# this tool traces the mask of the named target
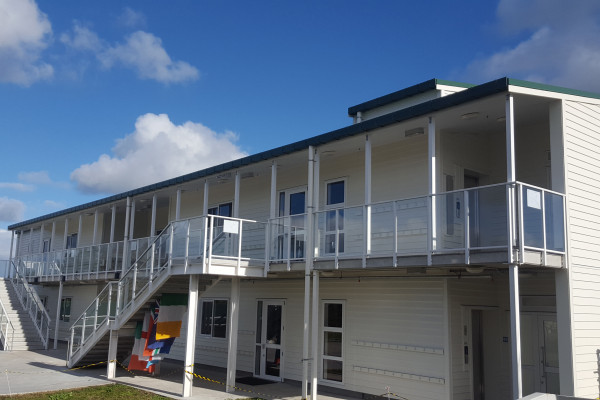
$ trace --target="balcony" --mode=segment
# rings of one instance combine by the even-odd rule
[[[319,269],[470,265],[514,263],[562,268],[565,264],[565,195],[518,182],[506,183],[354,207],[332,208],[314,214],[313,234],[314,240],[314,267]],[[307,215],[291,216],[270,220],[270,260],[272,270],[301,269],[308,243],[306,235]]]
[[[525,265],[561,268],[565,266],[565,195],[515,181],[506,183],[353,207],[333,208],[314,213],[310,225],[308,214],[302,214],[272,219],[268,223],[209,215],[172,222],[157,238],[144,238],[127,241],[127,251],[123,251],[124,241],[19,257],[17,261],[19,272],[30,279],[41,281],[74,280],[115,279],[134,262],[150,276],[152,269],[169,261],[177,273],[199,273],[216,275],[265,276],[268,271],[274,272],[304,269],[309,247],[310,231],[314,240],[314,267],[318,269],[361,268],[386,268],[418,266],[471,266],[515,263]]]

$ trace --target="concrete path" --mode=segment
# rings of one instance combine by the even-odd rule
[[[74,370],[68,370],[65,363],[66,345],[61,343],[58,350],[49,350],[0,352],[0,395],[6,395],[59,390],[109,384],[113,382],[122,383],[172,398],[181,398],[183,375],[183,362],[163,361],[158,376],[154,377],[141,372],[132,373],[120,367],[117,368],[117,378],[113,381],[106,380],[106,365]],[[216,383],[194,377],[193,396],[189,399],[216,400],[240,399],[255,397],[269,399],[301,400],[300,385],[292,383],[271,383],[253,386],[240,384],[235,385],[239,389],[232,393],[225,393],[225,369],[201,365],[194,368],[196,374],[221,383]],[[324,400],[338,400],[352,398],[347,395],[337,396],[321,392],[318,398]]]

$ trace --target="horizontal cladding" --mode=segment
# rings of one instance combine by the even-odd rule
[[[600,339],[600,307],[591,306],[600,302],[600,292],[598,288],[600,281],[600,246],[599,242],[600,220],[600,204],[597,199],[600,194],[600,106],[565,100],[564,113],[565,154],[570,232],[570,245],[573,335],[576,379],[575,395],[586,397],[598,397],[597,377],[598,361],[596,352],[597,346],[590,346],[590,341]]]

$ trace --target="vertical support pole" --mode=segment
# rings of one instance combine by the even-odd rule
[[[277,161],[273,160],[271,167],[270,199],[269,216],[269,221],[266,232],[266,239],[267,247],[266,245],[265,263],[264,276],[266,277],[270,267],[269,262],[271,258],[271,253],[274,244],[273,239],[278,230],[276,232],[275,227],[279,225],[275,220],[277,216],[277,165],[278,167]]]
[[[199,295],[198,291],[199,281],[199,275],[195,274],[196,275],[190,275],[189,284],[188,307],[188,316],[186,336],[184,375],[183,380],[183,390],[182,397],[190,397],[192,394],[193,380],[194,376],[192,374],[194,370],[195,347],[196,331],[198,308]]]
[[[469,190],[464,190],[463,194],[464,194],[463,198],[464,208],[464,228],[465,260],[465,264],[468,265],[470,264],[470,213],[469,194]]]
[[[115,379],[116,373],[116,360],[118,345],[118,330],[110,329],[109,348],[108,354],[107,373],[107,379]],[[112,324],[112,322],[109,323]]]
[[[507,176],[507,182],[509,183],[507,187],[508,223],[509,236],[508,251],[508,262],[512,264],[514,257],[513,246],[515,245],[516,233],[514,196],[515,192],[514,182],[516,181],[515,158],[514,125],[514,107],[513,96],[508,93],[506,97],[505,110],[506,138],[506,154]],[[519,238],[519,242],[523,240],[523,238]]]
[[[240,171],[236,171],[235,178],[234,198],[233,211],[233,217],[235,218],[239,218],[239,214],[240,188],[240,182],[241,176],[239,172]]]
[[[176,205],[175,216],[175,220],[179,220],[181,217],[181,195],[182,191],[181,188],[178,188],[176,194]]]
[[[153,238],[156,236],[156,222],[157,202],[157,194],[154,194],[152,198],[151,220],[150,237]]]
[[[92,245],[96,245],[97,243],[97,238],[98,222],[99,212],[97,208],[94,213],[94,219],[93,232]]]
[[[318,229],[318,217],[320,194],[320,154],[318,149],[315,149],[314,156],[314,164],[313,195],[313,230],[308,234],[313,237],[312,244],[313,248],[310,249],[313,259],[313,265],[314,263],[314,257],[318,257],[317,244],[319,240]]]
[[[206,216],[208,214],[209,200],[209,182],[207,178],[204,183],[203,203],[203,208],[202,215]]]
[[[228,324],[229,336],[228,334],[229,341],[227,367],[226,390],[227,393],[231,393],[235,391],[235,383],[237,360],[238,328],[240,297],[240,278],[236,276],[237,277],[232,277],[231,290],[231,297],[230,301],[231,305],[230,318],[230,323]]]
[[[437,216],[436,197],[435,197],[437,185],[436,178],[436,130],[434,117],[430,116],[428,120],[428,179],[429,199],[428,204],[429,208],[428,219],[428,245],[427,264],[432,266],[432,255],[437,245]]]
[[[55,240],[56,226],[56,221],[53,221],[52,224],[52,228],[50,240],[49,249],[47,249],[51,252],[54,245]]]
[[[312,247],[312,238],[313,236],[311,232],[313,209],[314,164],[314,147],[309,145],[308,154],[308,164],[307,207],[307,224],[305,237],[307,241],[305,245],[306,251],[305,276],[304,283],[304,308],[303,331],[302,382],[302,399],[308,399],[308,389],[309,373],[308,369],[309,357],[309,342],[310,338],[309,334],[310,312],[310,275],[312,267],[313,254]]]
[[[366,267],[366,257],[370,255],[371,251],[371,213],[372,189],[371,178],[372,174],[371,149],[371,142],[369,139],[369,135],[365,135],[365,140],[365,209],[364,211],[366,217],[365,224],[365,253],[363,256],[363,267]]]
[[[63,284],[62,277],[59,283],[59,284],[59,286],[57,304],[55,322],[54,346],[54,349],[57,349],[58,343],[59,332],[59,328],[60,312],[63,289]]]
[[[110,236],[109,241],[110,243],[114,242],[115,225],[116,219],[116,204],[113,204],[111,208],[111,219]]]
[[[513,397],[516,400],[522,398],[522,378],[521,355],[520,319],[519,286],[519,279],[518,266],[512,263],[509,267],[510,304],[511,334],[512,387]]]
[[[79,213],[78,224],[77,239],[77,243],[76,247],[80,247],[82,230],[83,215]]]
[[[129,231],[130,229],[129,235],[129,239],[132,240],[134,239],[135,218],[136,212],[136,203],[134,199],[132,199],[131,204],[130,220],[130,224]]]
[[[9,264],[5,272],[5,277],[10,279],[11,275],[11,271],[12,271],[11,265],[13,257],[13,251],[14,243],[15,231],[11,231],[11,240],[9,254]]]
[[[311,340],[312,348],[312,370],[311,393],[311,400],[317,400],[318,394],[318,387],[317,389],[318,381],[319,357],[319,282],[319,271],[313,270],[313,281],[312,304],[312,336]]]
[[[44,235],[44,231],[45,225],[46,224],[42,223],[40,229],[40,235],[39,248],[38,253],[42,253],[43,249]]]
[[[128,196],[126,200],[126,212],[125,217],[124,238],[123,243],[122,266],[122,277],[129,267],[129,263],[127,262],[128,258],[127,256],[128,252],[129,244],[129,225],[130,219],[132,198]]]
[[[273,161],[271,168],[271,175],[270,198],[270,218],[273,219],[277,217],[277,212],[276,214],[277,206],[277,161]]]

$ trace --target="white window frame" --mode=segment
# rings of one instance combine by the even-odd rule
[[[73,299],[72,296],[63,296],[61,299],[59,314],[59,320],[66,323],[69,323],[72,312]],[[63,304],[67,301],[65,300],[69,299],[69,310],[68,319],[65,319],[66,314],[64,311]]]
[[[347,200],[347,177],[342,177],[338,178],[330,179],[324,181],[324,200],[325,204],[324,209],[325,211],[345,208]],[[329,184],[337,183],[338,182],[344,182],[344,201],[340,203],[332,204],[328,204],[328,188]],[[326,213],[325,218],[326,219],[325,226],[325,230],[324,234],[326,239],[328,235],[335,235],[335,231],[327,231],[327,219],[328,217]],[[337,253],[335,252],[329,252],[326,245],[323,253],[330,256]],[[345,229],[339,230],[340,235],[344,235]],[[345,252],[338,249],[336,249],[338,254],[342,254]],[[345,240],[345,234],[344,236],[344,242]],[[344,248],[345,251],[345,245]]]
[[[202,337],[215,339],[216,340],[226,340],[228,337],[228,329],[229,321],[230,303],[229,298],[201,298],[200,301],[201,304],[199,308],[200,310],[200,333]],[[225,330],[225,337],[220,337],[214,336],[214,325],[215,305],[215,301],[226,301],[227,303],[226,323]],[[204,308],[204,303],[212,303],[211,329],[211,331],[208,335],[207,333],[202,333],[202,329]]]
[[[320,321],[320,332],[319,365],[320,374],[319,375],[319,381],[330,384],[343,386],[345,385],[344,374],[345,370],[344,359],[344,351],[345,335],[344,331],[345,327],[346,300],[334,299],[328,299],[326,300],[321,300],[321,304],[320,308],[321,312]],[[342,328],[328,327],[324,327],[325,311],[325,304],[342,304]],[[341,349],[341,357],[329,356],[324,355],[325,333],[326,332],[339,332],[342,334]],[[331,380],[324,378],[323,360],[329,360],[340,361],[342,364],[342,381]]]

